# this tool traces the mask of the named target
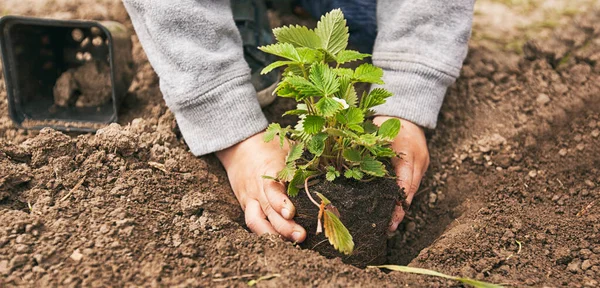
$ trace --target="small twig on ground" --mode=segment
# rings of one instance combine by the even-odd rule
[[[590,208],[592,208],[597,201],[598,200],[594,200],[585,207],[579,212],[578,212],[576,216],[579,217],[585,215]]]
[[[430,186],[425,188],[424,188],[420,190],[415,193],[414,197],[416,197],[421,194],[425,192],[427,192],[431,190],[432,186]]]
[[[80,188],[86,179],[86,176],[84,176],[69,192],[69,193],[59,200],[61,201],[61,202],[69,198],[73,193],[75,191]]]
[[[314,245],[311,249],[312,250],[313,250],[318,246],[323,243],[327,241],[329,239],[325,239],[321,241]]]
[[[223,278],[213,278],[212,281],[215,282],[222,282],[232,280],[242,279],[245,278],[250,278],[256,276],[253,274],[242,274],[244,275],[240,275]]]
[[[150,161],[149,163],[148,161],[148,165],[165,173],[169,173],[168,172],[165,167],[165,165],[161,163],[155,162]]]
[[[163,211],[157,210],[158,209],[144,208],[148,211],[160,213],[166,216],[169,216],[169,214]]]

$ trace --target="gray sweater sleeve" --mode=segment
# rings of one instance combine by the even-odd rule
[[[451,85],[459,75],[463,60],[466,57],[471,30],[474,0],[422,0],[416,1],[378,0],[377,12],[378,32],[373,54],[373,63],[384,69],[384,86],[394,94],[386,103],[375,108],[377,114],[403,118],[424,127],[435,128],[438,114],[442,104],[447,87]]]
[[[194,155],[202,155],[227,148],[265,129],[267,125],[267,121],[259,106],[253,86],[250,82],[250,70],[243,56],[242,41],[233,19],[229,1],[167,0],[125,0],[123,1],[150,62],[160,78],[160,87],[167,105],[174,113],[183,136]]]

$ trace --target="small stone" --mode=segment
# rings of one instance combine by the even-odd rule
[[[587,249],[581,249],[579,252],[579,253],[582,257],[583,259],[587,259],[594,253],[591,250]]]
[[[550,100],[549,96],[543,93],[540,93],[536,99],[536,101],[538,104],[543,106],[544,105],[550,102]]]
[[[597,138],[600,134],[600,130],[596,129],[591,132],[591,136],[594,138]]]
[[[565,148],[561,148],[563,149],[560,149],[558,153],[559,153],[559,155],[564,157],[565,156],[567,155],[567,149]]]
[[[411,221],[406,224],[406,231],[409,232],[414,232],[416,229],[416,223]]]
[[[7,260],[4,260],[0,261],[0,275],[2,275],[6,276],[10,273],[9,262]]]
[[[575,259],[570,263],[568,264],[567,269],[569,271],[575,274],[581,272],[581,262],[579,259]]]
[[[538,172],[535,170],[531,170],[530,172],[529,170],[528,176],[531,178],[535,178],[537,176]]]
[[[15,250],[18,254],[23,254],[31,252],[31,247],[29,245],[21,244],[17,244]]]
[[[586,270],[587,270],[593,266],[590,260],[584,260],[581,265],[581,269],[585,271]]]
[[[558,201],[560,199],[560,195],[557,194],[553,196],[551,200],[554,202]]]
[[[436,202],[437,200],[437,195],[434,193],[430,193],[429,198],[429,203],[433,203],[432,204]]]
[[[10,270],[20,267],[26,264],[28,260],[28,258],[24,255],[17,255],[10,260],[9,267]]]
[[[589,194],[589,190],[585,189],[582,189],[581,192],[581,196],[588,196]]]
[[[71,259],[77,262],[81,261],[84,255],[81,253],[80,253],[79,249],[76,249],[70,256]]]
[[[591,120],[588,124],[589,127],[591,128],[595,128],[598,124],[599,123],[595,120]]]
[[[583,151],[585,147],[586,146],[582,143],[581,143],[577,145],[576,148],[578,151]]]
[[[581,142],[582,139],[582,135],[580,134],[576,134],[573,139],[573,140],[577,142]]]
[[[530,148],[531,148],[537,145],[537,141],[534,136],[528,135],[525,140],[525,147]]]
[[[597,281],[593,279],[588,279],[588,280],[584,282],[584,286],[587,287],[597,287],[598,285],[598,281]]]
[[[596,184],[590,180],[588,179],[587,178],[584,182],[588,187],[593,189],[594,188],[596,187]]]
[[[520,166],[512,166],[508,168],[508,171],[515,172],[521,171],[522,169],[522,167]]]

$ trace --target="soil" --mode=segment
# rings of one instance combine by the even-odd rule
[[[95,107],[103,105],[112,99],[112,85],[110,67],[107,63],[97,60],[91,60],[76,68],[69,69],[62,74],[57,80],[53,90],[55,104],[64,107],[73,105],[76,107]]]
[[[339,178],[332,182],[321,180],[308,188],[317,202],[316,192],[323,194],[340,213],[340,219],[352,235],[355,246],[353,253],[348,256],[338,252],[328,241],[323,232],[316,236],[317,218],[320,209],[314,205],[303,190],[297,197],[291,199],[297,210],[295,221],[307,230],[307,238],[300,246],[307,249],[312,249],[329,258],[341,257],[343,262],[363,268],[369,265],[384,264],[386,259],[387,229],[397,200],[402,202],[405,197],[398,187],[394,179],[376,179],[369,182],[350,181],[344,178]]]
[[[597,1],[511,1],[477,1],[473,37],[461,76],[449,90],[435,131],[427,131],[432,163],[406,217],[393,238],[388,240],[387,263],[425,268],[520,287],[597,287],[600,276],[600,15]],[[272,236],[255,236],[244,228],[242,215],[220,165],[213,156],[193,157],[178,133],[175,121],[163,102],[156,77],[136,37],[132,36],[135,67],[138,72],[126,98],[118,122],[93,134],[68,135],[50,130],[32,131],[16,129],[8,117],[4,82],[0,86],[0,224],[0,287],[24,286],[167,286],[190,287],[225,286],[244,287],[249,280],[270,275],[274,277],[260,282],[258,286],[277,286],[438,287],[458,286],[454,281],[395,272],[387,273],[371,268],[361,269],[299,247]],[[119,0],[88,1],[4,0],[0,13],[70,19],[116,20],[132,27]],[[556,17],[544,14],[568,6]],[[269,109],[276,110],[282,102],[278,99]],[[282,22],[295,18],[280,16]]]

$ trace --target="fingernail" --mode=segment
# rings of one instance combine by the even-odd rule
[[[294,232],[293,232],[291,236],[292,236],[292,239],[296,242],[300,241],[301,239],[301,237],[302,233],[297,231],[296,231]]]
[[[287,208],[282,208],[281,212],[282,216],[286,219],[290,219],[291,217],[291,213],[289,209]]]

